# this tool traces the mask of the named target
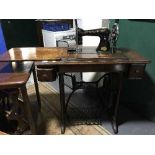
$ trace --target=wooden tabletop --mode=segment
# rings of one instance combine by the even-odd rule
[[[33,48],[27,48],[21,47],[23,48],[13,48],[9,50],[10,51],[4,53],[4,54],[0,56],[0,61],[39,61],[46,60],[50,61],[55,60],[60,60],[62,56],[63,57],[66,57],[67,53],[67,48],[45,48],[41,47],[35,48],[31,47]]]
[[[28,61],[20,62],[22,61],[17,62],[19,61],[15,62],[0,62],[0,73],[31,73],[34,62],[32,61]]]
[[[13,48],[11,49],[7,52],[2,55],[0,55],[0,60],[1,62],[8,61],[43,61],[44,63],[48,63],[48,62],[59,65],[60,64],[90,64],[88,63],[95,64],[102,64],[107,63],[105,64],[118,63],[149,63],[150,61],[146,59],[137,53],[129,49],[118,49],[115,54],[106,53],[102,53],[98,54],[95,49],[97,48],[93,47],[82,47],[81,52],[78,53],[74,52],[66,52],[69,50],[66,48],[61,48],[53,47],[49,48],[41,47],[38,47],[34,48]]]
[[[30,74],[28,73],[0,73],[0,90],[3,89],[14,88],[18,88],[27,82],[30,76]]]

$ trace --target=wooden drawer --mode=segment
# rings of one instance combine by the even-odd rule
[[[130,79],[139,79],[143,78],[145,68],[145,64],[131,64],[129,68],[129,70],[128,74],[129,72],[128,77]]]
[[[45,82],[51,82],[56,80],[57,74],[55,68],[37,68],[37,73],[38,81]]]

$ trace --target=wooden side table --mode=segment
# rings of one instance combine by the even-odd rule
[[[26,84],[29,79],[31,72],[33,72],[34,81],[35,85],[36,92],[38,104],[38,110],[39,112],[41,107],[40,100],[38,85],[35,72],[35,67],[33,62],[13,62],[8,65],[12,65],[11,66],[9,70],[1,70],[0,77],[0,91],[3,91],[10,96],[15,105],[12,110],[13,116],[15,119],[20,120],[20,118],[19,117],[26,115],[32,134],[36,134],[37,132],[36,122],[34,120],[32,114],[31,107],[28,95],[27,93]],[[20,116],[18,117],[18,108],[19,104],[21,107],[22,103],[22,101],[18,100],[19,94],[20,91],[21,93],[21,94],[23,102],[23,107],[24,111],[22,111]]]

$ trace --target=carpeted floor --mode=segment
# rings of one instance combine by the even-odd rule
[[[39,132],[40,134],[51,135],[59,135],[61,134],[60,129],[60,111],[59,98],[59,94],[53,89],[46,84],[42,83],[39,83],[39,89],[41,97],[41,101],[42,105],[41,114],[38,115],[38,126]],[[111,133],[99,125],[87,125],[83,124],[83,125],[78,124],[68,121],[65,133],[65,135],[110,135]],[[26,88],[28,88],[28,92],[31,102],[35,104],[36,98],[34,89],[34,85],[30,85]],[[73,104],[69,104],[69,110],[74,108],[74,112],[78,111],[77,107],[72,103]],[[35,113],[35,108],[33,108],[34,112],[32,113]],[[34,106],[32,107],[35,107],[35,105],[33,104]]]

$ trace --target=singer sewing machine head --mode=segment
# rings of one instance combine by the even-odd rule
[[[106,28],[95,29],[89,30],[84,30],[77,27],[76,33],[77,39],[77,44],[80,45],[82,44],[82,36],[96,36],[100,37],[100,41],[98,47],[96,49],[97,53],[115,53],[116,47],[116,43],[118,36],[118,25],[116,22],[113,26],[111,32],[110,29]]]

